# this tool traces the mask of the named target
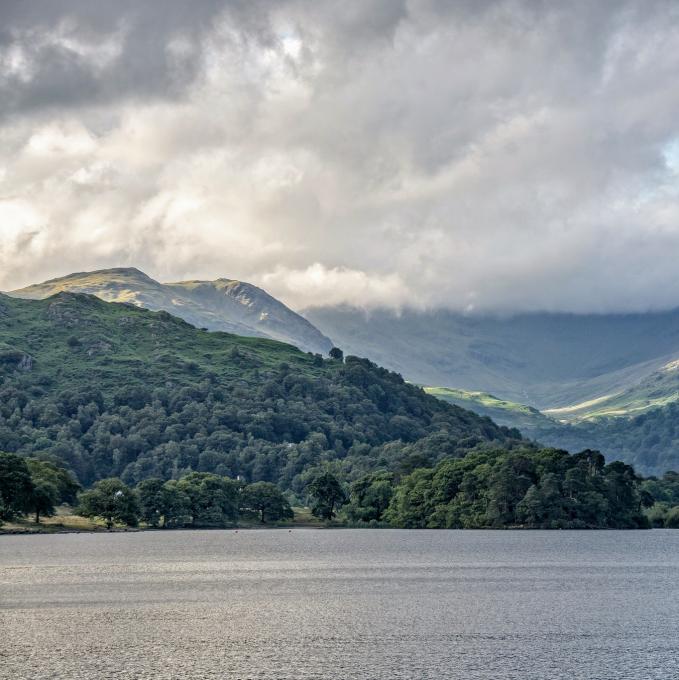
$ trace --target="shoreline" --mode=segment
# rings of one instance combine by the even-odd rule
[[[509,527],[449,528],[408,528],[385,526],[352,526],[344,524],[323,525],[311,524],[295,524],[293,525],[250,525],[227,527],[212,527],[208,526],[164,528],[144,527],[117,527],[110,529],[102,528],[57,528],[53,530],[45,528],[13,527],[8,529],[0,528],[0,536],[35,535],[97,534],[140,533],[150,532],[159,533],[204,531],[227,531],[236,533],[243,531],[277,530],[290,532],[294,530],[351,530],[430,531],[443,532],[448,531],[465,532],[472,531],[495,532],[533,532],[537,531],[553,533],[560,532],[591,532],[595,531],[618,532],[625,532],[661,530],[671,531],[672,528],[663,527],[631,528],[614,528],[600,527],[557,529],[515,526]]]

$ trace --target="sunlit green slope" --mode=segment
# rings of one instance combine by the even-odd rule
[[[29,299],[42,299],[63,291],[93,294],[106,301],[128,303],[156,311],[165,310],[196,326],[248,336],[267,337],[292,344],[305,350],[327,354],[332,345],[331,341],[316,329],[312,324],[261,289],[248,283],[229,279],[220,279],[213,281],[189,281],[174,283],[160,283],[135,268],[116,268],[90,272],[76,273],[11,292],[11,296]]]

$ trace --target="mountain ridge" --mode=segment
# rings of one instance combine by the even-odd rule
[[[156,311],[163,310],[173,314],[196,326],[252,337],[269,337],[315,353],[327,354],[333,343],[308,321],[262,289],[251,284],[233,279],[221,278],[211,281],[187,281],[161,283],[134,267],[117,267],[87,272],[77,272],[8,292],[8,296],[27,299],[43,299],[61,291],[69,291],[93,294],[108,302],[124,302]]]
[[[347,352],[364,356],[401,373],[412,382],[490,393],[507,400],[530,405],[539,409],[556,408],[624,391],[679,357],[679,310],[638,314],[585,315],[546,313],[519,314],[508,317],[456,313],[443,310],[425,311],[402,310],[399,314],[382,308],[366,313],[361,309],[344,306],[307,308],[302,313]]]

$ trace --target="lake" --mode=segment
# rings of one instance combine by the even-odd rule
[[[21,679],[177,678],[336,679],[456,678],[467,680],[576,680],[667,679],[679,677],[679,530],[610,532],[338,530],[196,531],[0,536],[0,678]]]

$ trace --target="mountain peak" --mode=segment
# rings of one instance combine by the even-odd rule
[[[123,302],[155,311],[164,310],[195,326],[239,335],[270,338],[294,345],[304,350],[325,354],[332,348],[332,342],[308,321],[260,288],[248,283],[228,278],[220,278],[214,281],[191,280],[174,283],[160,283],[135,267],[117,267],[87,272],[78,272],[13,291],[9,295],[16,298],[43,299],[62,293],[83,293],[95,296],[109,302]]]
[[[42,286],[53,285],[65,282],[73,281],[102,279],[109,280],[115,277],[119,277],[146,281],[155,283],[155,280],[139,269],[135,267],[118,267],[114,268],[108,268],[86,272],[76,272],[61,277],[57,277],[35,285]],[[29,286],[21,290],[26,290],[34,286]]]

